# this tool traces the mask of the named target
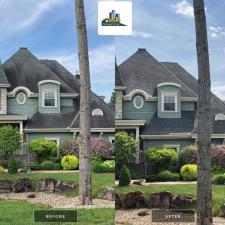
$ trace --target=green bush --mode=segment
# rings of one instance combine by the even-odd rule
[[[119,185],[120,186],[127,186],[129,185],[131,181],[129,169],[124,165],[123,165],[120,172]]]
[[[57,162],[53,164],[53,170],[58,170],[62,169],[61,163],[57,163]]]
[[[5,171],[4,167],[0,166],[0,174],[5,172]]]
[[[196,180],[197,178],[197,165],[195,164],[187,164],[183,166],[182,165],[181,171],[180,173],[183,179],[183,180],[187,181]]]
[[[8,162],[9,158],[13,155],[13,153],[19,150],[21,146],[21,135],[18,129],[19,128],[13,128],[13,127],[9,125],[7,126],[0,127],[0,164],[6,167],[7,167]]]
[[[191,145],[184,147],[179,153],[178,157],[178,161],[179,167],[181,167],[186,164],[197,164],[197,149],[196,145]]]
[[[130,160],[134,160],[136,157],[136,150],[138,143],[138,141],[132,136],[127,133],[128,132],[120,131],[122,132],[117,132],[115,135],[115,143],[114,141],[115,151],[116,161],[119,162],[123,162],[121,163],[127,162]]]
[[[218,174],[214,176],[213,175],[212,182],[213,184],[222,185],[224,185],[225,183],[225,174]]]
[[[52,170],[54,167],[54,163],[51,161],[45,161],[41,163],[41,168],[45,170]]]
[[[8,173],[14,174],[17,173],[17,172],[19,168],[23,168],[24,166],[23,162],[18,160],[13,156],[9,159],[8,164]]]
[[[176,165],[178,161],[178,157],[176,151],[173,149],[168,148],[164,147],[151,147],[146,150],[146,157],[147,161],[151,164],[153,164],[154,167],[157,168],[158,172],[165,170],[167,170],[171,167]]]
[[[64,156],[61,161],[61,164],[64,170],[68,170],[77,169],[79,162],[78,158],[74,155],[66,155],[68,156]]]
[[[99,163],[94,164],[93,167],[93,171],[96,173],[111,173],[115,172],[115,161],[113,160],[106,160],[106,161]]]
[[[225,174],[225,168],[219,165],[213,165],[212,168],[212,173],[215,174]]]
[[[151,175],[147,175],[146,178],[146,182],[156,182],[160,181],[159,175],[157,174],[153,174]]]
[[[103,162],[101,158],[98,156],[94,155],[92,156],[91,157],[91,165],[93,166],[97,164],[99,164]]]
[[[180,175],[177,173],[173,173],[167,170],[163,171],[161,171],[158,175],[160,181],[178,181],[180,179]]]
[[[46,160],[50,160],[49,159],[57,154],[57,147],[55,142],[50,140],[40,139],[38,140],[34,140],[29,143],[28,147],[31,152],[36,154],[37,160],[40,163]]]

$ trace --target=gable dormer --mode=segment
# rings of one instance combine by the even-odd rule
[[[7,88],[10,87],[10,86],[7,79],[5,72],[1,64],[1,61],[0,63],[0,114],[7,114]]]
[[[38,97],[39,95],[39,112],[42,113],[60,113],[60,82],[53,80],[43,80],[38,83],[38,88],[39,92]]]
[[[179,84],[167,82],[163,83],[161,83],[157,85],[158,91],[158,117],[161,118],[180,118],[181,116],[181,93],[180,88],[181,90],[181,85]]]

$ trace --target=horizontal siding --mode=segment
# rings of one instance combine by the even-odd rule
[[[38,107],[38,99],[36,98],[27,98],[25,103],[22,105],[18,104],[16,98],[16,97],[12,98],[8,98],[7,105],[8,103],[8,114],[19,114],[29,116],[33,115],[33,113],[37,111]]]
[[[157,107],[157,103],[155,102],[145,102],[143,107],[140,109],[136,109],[133,104],[133,101],[124,101],[123,104],[123,119],[134,120],[145,120],[149,122],[152,118],[156,112]]]
[[[61,98],[60,103],[61,107],[68,107],[73,106],[73,99],[71,98],[72,99],[66,98]]]
[[[182,102],[181,105],[181,110],[184,111],[195,111],[195,103],[193,102]]]

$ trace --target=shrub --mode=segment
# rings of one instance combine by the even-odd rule
[[[14,174],[17,173],[17,172],[19,168],[23,168],[24,166],[23,162],[18,160],[13,156],[9,159],[8,164],[8,173]]]
[[[101,138],[95,138],[91,139],[91,147],[92,155],[96,155],[102,158],[105,158],[113,155],[114,151],[113,145],[109,140]]]
[[[54,167],[54,163],[51,161],[45,161],[41,163],[41,168],[45,170],[52,170]]]
[[[163,170],[168,170],[169,168],[170,167],[176,165],[178,160],[177,154],[175,150],[164,147],[151,147],[146,150],[146,159],[147,159],[149,163],[153,164],[155,168],[157,168],[159,172]]]
[[[71,139],[66,139],[62,142],[60,143],[59,148],[59,152],[61,156],[70,155],[74,155],[78,157],[79,157],[79,146],[80,140],[78,138],[75,138]]]
[[[183,179],[183,180],[187,181],[196,180],[197,178],[197,165],[195,164],[185,164],[187,165],[182,166],[181,171],[181,175]]]
[[[129,185],[131,181],[129,169],[124,165],[123,165],[120,172],[119,185],[120,186],[127,186]]]
[[[193,145],[189,145],[189,146],[184,147],[180,152],[178,156],[178,163],[180,167],[181,167],[186,164],[197,164],[197,146]]]
[[[61,161],[61,164],[64,170],[70,170],[75,169],[77,168],[79,163],[78,158],[74,155],[66,155],[68,156],[64,156]]]
[[[113,160],[107,160],[105,161],[100,163],[96,163],[93,167],[93,171],[97,173],[104,173],[115,172],[115,161]]]
[[[218,165],[225,168],[225,145],[217,145],[213,148],[212,155],[212,164],[214,165]]]
[[[37,157],[37,161],[40,163],[44,161],[45,160],[49,160],[49,159],[57,154],[57,147],[55,142],[50,140],[40,139],[38,140],[34,140],[29,143],[28,147],[31,152],[35,153]]]
[[[156,182],[160,181],[159,175],[157,174],[153,174],[151,175],[147,175],[146,178],[146,182]]]
[[[119,161],[125,163],[123,162],[127,162],[130,160],[134,160],[136,157],[136,150],[138,143],[132,136],[127,133],[123,131],[121,132],[117,132],[115,135],[115,141],[114,146],[115,144],[115,149],[116,161],[119,162]]]
[[[9,159],[13,154],[15,152],[19,150],[21,146],[21,136],[19,131],[18,128],[14,128],[11,126],[4,126],[0,128],[0,163],[6,167]]]
[[[224,185],[225,183],[225,174],[218,174],[214,176],[213,175],[212,182],[213,184],[222,185]]]
[[[176,181],[180,179],[180,175],[177,173],[173,173],[167,170],[163,171],[161,171],[158,175],[160,181]]]
[[[212,168],[212,173],[215,174],[225,174],[225,167],[224,167],[217,165],[213,165]]]
[[[0,174],[5,172],[5,171],[4,167],[0,166]]]
[[[58,170],[62,169],[61,163],[56,163],[58,162],[54,163],[53,164],[53,168],[54,170]]]
[[[91,165],[93,166],[97,164],[99,164],[103,162],[100,157],[99,157],[95,155],[93,156],[91,156]]]

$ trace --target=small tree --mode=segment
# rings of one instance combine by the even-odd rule
[[[115,136],[115,145],[114,143],[115,149],[116,161],[125,163],[129,161],[130,160],[134,160],[136,157],[136,150],[138,143],[138,141],[134,139],[131,135],[128,135],[128,133],[123,131],[119,132],[117,132]]]
[[[62,142],[60,143],[59,147],[59,151],[61,156],[68,155],[77,155],[75,156],[79,157],[79,148],[80,140],[77,138],[74,138],[70,139],[66,139]]]
[[[91,147],[92,155],[95,155],[101,158],[104,158],[112,156],[114,152],[114,149],[112,144],[109,140],[101,138],[94,138],[92,139],[91,140]]]
[[[123,165],[120,172],[119,185],[120,186],[127,186],[129,185],[131,181],[130,172],[125,165]]]
[[[116,98],[115,91],[113,91],[111,96],[109,104],[111,107],[115,106],[115,100]]]
[[[57,147],[55,142],[50,140],[41,139],[39,140],[34,140],[29,143],[28,147],[30,151],[36,154],[37,160],[40,164],[41,163],[45,160],[49,160],[51,156],[52,157],[55,156],[57,152]]]
[[[1,162],[0,163],[4,165],[5,166],[7,166],[7,163],[12,154],[20,149],[21,145],[21,136],[19,130],[16,128],[11,127],[13,126],[5,126],[0,128],[0,158]]]

